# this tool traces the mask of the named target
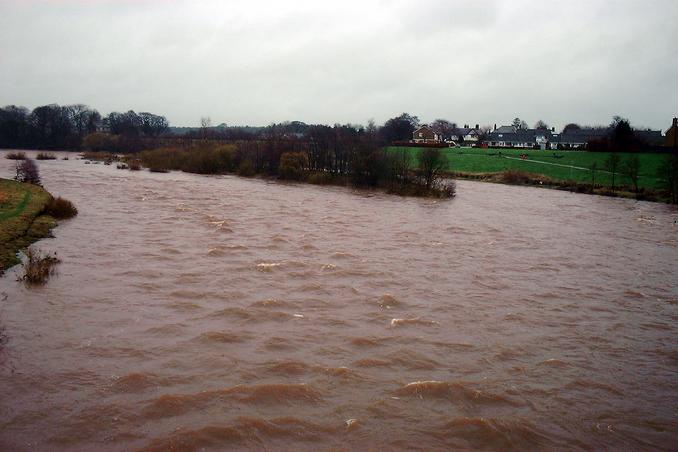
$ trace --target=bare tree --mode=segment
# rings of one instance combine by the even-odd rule
[[[634,188],[634,192],[637,198],[639,193],[638,184],[640,168],[640,162],[639,158],[636,154],[632,154],[627,160],[623,162],[622,167],[622,171],[628,176],[632,183]]]
[[[36,185],[41,185],[41,181],[37,164],[31,159],[26,159],[17,163],[15,169],[16,173],[15,178],[16,181],[24,183],[28,183]]]
[[[605,162],[605,167],[612,175],[612,184],[611,186],[613,194],[615,191],[615,178],[619,168],[620,162],[620,156],[616,153],[611,153]]]
[[[597,162],[594,161],[591,165],[590,168],[592,178],[591,183],[591,192],[593,193],[595,189],[595,180],[596,172],[598,167]]]
[[[422,150],[419,156],[419,173],[428,191],[437,183],[441,173],[447,168],[447,158],[439,148],[427,148]]]
[[[549,125],[544,121],[542,120],[538,120],[534,127],[534,128],[538,130],[546,130],[550,129]]]
[[[671,203],[678,204],[678,153],[674,152],[667,158],[665,160],[659,169],[657,175],[662,179],[664,188],[665,188],[670,198]]]
[[[431,129],[438,134],[444,139],[448,139],[453,133],[456,128],[456,124],[444,119],[437,119],[431,123]]]
[[[512,125],[513,127],[518,130],[525,130],[529,128],[527,122],[517,117],[513,120]]]

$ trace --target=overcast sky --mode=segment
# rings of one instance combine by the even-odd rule
[[[166,115],[172,125],[199,126],[201,116],[210,116],[213,123],[264,125],[285,120],[299,120],[311,123],[365,123],[371,118],[380,123],[404,111],[418,116],[426,123],[440,117],[461,123],[507,124],[517,115],[532,125],[541,118],[558,128],[571,121],[587,124],[607,124],[616,113],[629,118],[634,125],[667,129],[678,109],[678,0],[357,0],[327,1],[225,0],[0,0],[0,105],[15,104],[31,108],[50,103],[86,103],[104,114],[132,109]]]

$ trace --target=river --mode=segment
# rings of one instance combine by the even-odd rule
[[[0,326],[7,339],[0,354],[0,450],[186,450],[203,449],[339,450],[674,449],[678,442],[678,210],[671,206],[543,189],[459,181],[457,198],[447,201],[408,198],[341,188],[291,184],[229,176],[210,177],[178,173],[131,172],[80,160],[38,161],[45,188],[74,202],[81,213],[34,246],[59,255],[58,274],[42,287],[28,288],[16,281],[17,267],[0,279]],[[13,164],[0,151],[0,176],[11,177]]]

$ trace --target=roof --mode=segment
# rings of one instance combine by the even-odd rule
[[[635,133],[636,137],[650,145],[654,146],[658,145],[662,145],[664,142],[664,137],[660,131],[644,130],[636,130]]]
[[[519,142],[535,142],[537,137],[544,137],[549,141],[552,137],[552,133],[548,130],[523,129],[506,133],[502,132],[501,133],[499,128],[498,130],[489,134],[489,141]]]

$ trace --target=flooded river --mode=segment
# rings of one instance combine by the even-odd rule
[[[27,288],[16,282],[16,269],[0,279],[0,325],[8,338],[0,355],[0,450],[117,450],[270,449],[274,450],[611,449],[672,449],[678,445],[678,224],[678,211],[670,206],[531,188],[459,181],[459,196],[451,201],[412,199],[333,187],[286,184],[238,178],[122,171],[112,166],[88,165],[72,159],[39,162],[45,188],[74,202],[81,214],[63,224],[37,246],[60,256],[58,275],[42,288]],[[11,177],[13,163],[0,154],[0,176]]]

